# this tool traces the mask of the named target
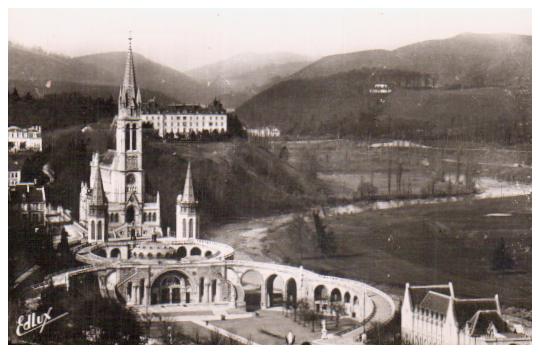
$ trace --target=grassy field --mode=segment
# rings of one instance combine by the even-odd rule
[[[302,264],[307,268],[326,273],[364,280],[392,293],[401,295],[406,282],[417,284],[444,283],[452,281],[458,294],[462,296],[491,296],[498,293],[504,306],[531,308],[532,239],[531,224],[532,214],[530,197],[516,197],[512,198],[466,201],[442,204],[417,206],[381,211],[370,211],[358,214],[326,218],[325,222],[334,233],[338,250],[334,256],[324,257],[317,248],[313,239],[299,239],[293,228],[285,226],[273,230],[266,239],[265,247],[271,255],[290,263]],[[516,262],[512,271],[492,271],[492,259],[497,241],[504,239],[508,250]],[[491,214],[509,214],[506,216],[487,216]]]
[[[528,183],[532,181],[531,156],[531,146],[524,146],[514,149],[508,149],[482,145],[449,143],[446,147],[432,146],[432,148],[410,148],[404,147],[382,148],[369,148],[368,146],[379,141],[328,140],[308,143],[290,142],[275,142],[273,148],[276,153],[285,145],[289,152],[289,163],[300,169],[305,165],[305,161],[308,157],[315,161],[311,166],[325,184],[327,194],[332,197],[351,198],[361,181],[374,184],[379,195],[388,195],[388,170],[391,169],[391,194],[397,194],[397,175],[398,165],[402,165],[401,190],[400,194],[404,195],[409,194],[420,195],[430,189],[431,181],[436,179],[436,192],[446,192],[448,178],[455,183],[456,173],[460,172],[460,180],[463,184],[466,172],[474,178],[489,177],[505,181]],[[459,189],[453,186],[453,191]]]

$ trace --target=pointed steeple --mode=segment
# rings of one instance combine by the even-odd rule
[[[183,195],[182,196],[182,203],[195,203],[195,199],[192,180],[191,165],[190,161],[189,163],[188,161],[188,166],[186,176]]]
[[[94,177],[92,181],[92,187],[91,185],[92,190],[91,197],[91,205],[94,206],[101,206],[106,204],[106,199],[103,187],[100,168],[97,168],[96,172],[94,173]]]
[[[126,109],[130,116],[135,112],[139,107],[140,109],[141,99],[140,91],[136,82],[136,75],[131,42],[132,40],[130,33],[128,51],[127,53],[125,69],[123,81],[119,94],[119,113],[122,109]]]

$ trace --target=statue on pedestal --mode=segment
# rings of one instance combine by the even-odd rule
[[[327,320],[323,319],[321,321],[321,328],[322,326],[321,333],[321,339],[325,339],[329,338],[327,336],[326,321]]]

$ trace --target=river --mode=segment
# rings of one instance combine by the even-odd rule
[[[235,249],[235,258],[241,260],[248,260],[274,262],[265,249],[263,240],[268,234],[269,229],[273,229],[287,225],[294,217],[296,213],[289,213],[279,215],[264,217],[229,223],[209,230],[207,233],[210,239],[228,244]],[[437,198],[367,202],[328,207],[323,208],[326,216],[333,216],[343,214],[355,214],[371,210],[390,209],[423,204],[435,204],[462,200],[466,197],[437,197]],[[487,177],[477,179],[478,194],[471,196],[475,199],[483,199],[518,196],[531,194],[532,188],[530,184],[501,181]],[[338,180],[344,177],[339,174],[334,174]]]

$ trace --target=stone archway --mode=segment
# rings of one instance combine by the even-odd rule
[[[248,270],[244,272],[240,278],[240,283],[244,291],[244,298],[246,305],[246,311],[250,312],[253,311],[260,310],[263,296],[262,289],[264,285],[264,278],[261,273],[255,270]]]
[[[283,305],[283,301],[285,289],[285,285],[284,281],[281,277],[276,274],[272,274],[267,278],[266,283],[266,298],[265,302],[267,307],[279,306]]]
[[[288,306],[292,305],[293,306],[296,304],[297,300],[297,287],[296,280],[293,278],[289,278],[291,279],[287,280],[286,287],[286,305]]]
[[[117,248],[113,248],[110,252],[110,258],[116,258],[121,259],[121,253],[120,249]]]
[[[323,284],[317,286],[314,290],[314,297],[315,309],[317,312],[324,311],[328,308],[327,307],[329,296],[328,290]]]
[[[322,285],[318,285],[314,290],[314,299],[315,301],[328,300],[329,296],[328,295],[328,290],[325,286],[325,285],[320,284]]]
[[[190,252],[190,255],[193,256],[200,256],[202,254],[201,249],[197,247],[193,247]]]
[[[334,288],[331,293],[330,296],[330,302],[333,303],[341,303],[342,299],[341,291],[337,288]]]
[[[181,271],[174,270],[163,273],[154,280],[151,289],[151,305],[162,304],[187,304],[191,302],[192,296],[192,286],[188,276]]]

